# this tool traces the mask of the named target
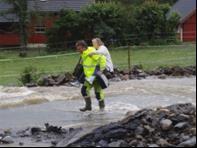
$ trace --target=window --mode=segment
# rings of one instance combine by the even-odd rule
[[[36,26],[35,29],[35,33],[44,34],[46,30],[46,26]]]

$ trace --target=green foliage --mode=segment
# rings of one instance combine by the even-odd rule
[[[49,30],[47,34],[49,38],[48,42],[49,52],[55,48],[61,49],[63,47],[69,47],[69,41],[73,41],[77,40],[82,39],[90,40],[95,37],[101,37],[105,42],[107,44],[113,40],[116,44],[121,45],[130,44],[128,43],[137,44],[149,43],[152,44],[167,44],[172,41],[172,42],[176,42],[176,29],[179,21],[179,17],[176,13],[168,17],[167,14],[170,9],[170,4],[161,4],[156,0],[147,0],[140,5],[131,6],[125,7],[119,3],[113,2],[108,3],[102,2],[90,5],[84,8],[78,13],[71,10],[67,10],[62,12],[59,20],[55,24],[53,28]]]
[[[39,75],[37,72],[38,72],[37,69],[31,66],[27,67],[26,67],[21,74],[20,78],[19,79],[20,82],[24,85],[28,84],[29,83],[36,83],[40,76]]]
[[[127,13],[123,7],[114,3],[99,3],[97,4],[91,5],[83,9],[80,14],[82,26],[84,27],[84,32],[82,33],[87,33],[88,31],[90,38],[97,36],[104,39],[104,40],[108,40],[114,38],[114,37],[121,38],[124,36],[126,28],[127,22],[126,13]]]
[[[72,10],[63,10],[60,15],[60,17],[56,22],[53,28],[49,29],[46,34],[47,34],[48,38],[48,44],[49,50],[47,51],[53,51],[54,48],[56,48],[56,50],[65,47],[69,45],[70,44],[65,41],[70,41],[78,39],[80,33],[78,29],[80,28],[80,18],[77,12],[76,12]]]
[[[153,1],[149,0],[151,1],[146,1],[143,5],[139,6],[136,12],[135,13],[135,23],[134,23],[136,27],[135,34],[143,41],[141,42],[146,42],[150,41],[152,43],[156,44],[157,41],[160,41],[157,43],[161,44],[161,40],[163,40],[163,43],[167,42],[169,42],[165,40],[172,40],[172,41],[176,40],[176,28],[178,24],[179,20],[179,16],[176,14],[174,14],[168,18],[167,14],[170,9],[170,6],[167,4],[159,4],[155,1]]]

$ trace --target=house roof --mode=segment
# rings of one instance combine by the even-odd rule
[[[47,11],[48,12],[57,12],[63,9],[72,9],[76,11],[80,11],[81,8],[91,3],[92,2],[94,1],[92,0],[29,0],[29,5],[28,3],[29,10]]]
[[[0,15],[0,22],[17,22],[18,21],[16,15],[14,14],[7,14],[5,15]],[[3,11],[1,12],[9,10],[11,7],[12,9],[12,6],[6,3],[2,2],[0,2],[0,12]]]
[[[173,13],[175,12],[179,14],[181,18],[180,17],[180,22],[183,22],[185,19],[186,18],[193,13],[196,9],[196,0],[178,0],[175,4],[171,9],[169,13],[168,12],[168,16],[169,16]]]
[[[57,12],[63,9],[72,9],[76,11],[80,11],[82,7],[83,7],[95,1],[93,0],[28,0],[28,10],[31,11],[49,12]],[[0,22],[17,22],[18,20],[15,14],[7,14],[3,16],[0,15]],[[12,8],[12,6],[4,2],[0,2],[0,12],[3,11],[5,11],[11,8]]]

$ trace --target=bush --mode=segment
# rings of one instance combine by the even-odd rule
[[[56,51],[60,51],[66,47],[69,47],[69,42],[80,38],[80,33],[79,28],[80,30],[80,23],[79,25],[80,20],[79,15],[78,13],[72,10],[62,10],[60,14],[60,18],[56,21],[53,27],[47,31],[46,35],[48,36],[48,41],[47,43],[48,47],[48,51],[51,52]]]
[[[176,29],[178,25],[179,19],[180,18],[175,12],[172,16],[168,16],[168,13],[171,7],[167,4],[160,4],[157,2],[152,0],[148,0],[150,1],[147,1],[136,9],[136,11],[134,15],[135,19],[135,27],[136,25],[135,32],[136,36],[141,39],[142,42],[149,42],[152,44],[167,44],[170,39],[173,43],[176,39]]]
[[[26,67],[21,74],[20,78],[19,79],[20,82],[24,85],[28,84],[29,83],[36,83],[40,76],[38,73],[37,69],[33,67],[29,66],[31,67]]]
[[[114,46],[122,45],[126,45],[130,43],[137,45],[144,43],[157,44],[166,44],[170,42],[170,40],[175,43],[176,37],[176,31],[180,16],[174,13],[171,17],[167,15],[170,8],[170,4],[161,4],[157,1],[153,0],[146,0],[143,4],[135,6],[130,6],[126,7],[118,3],[98,3],[90,5],[84,8],[78,13],[72,10],[68,10],[62,11],[59,19],[55,23],[54,27],[50,29],[47,33],[48,37],[48,46],[50,52],[59,49],[64,49],[74,45],[74,41],[81,39],[85,39],[89,41],[94,37],[98,37],[102,38],[107,45],[112,43],[112,40]]]

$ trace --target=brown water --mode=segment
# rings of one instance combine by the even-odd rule
[[[106,111],[103,113],[99,113],[96,99],[93,99],[93,105],[94,111],[90,113],[82,113],[77,110],[83,105],[83,101],[81,98],[79,88],[65,87],[37,88],[30,88],[4,87],[0,87],[0,130],[10,129],[22,129],[25,127],[38,126],[42,126],[47,122],[51,124],[66,127],[92,127],[105,124],[122,119],[128,111],[135,111],[147,107],[165,106],[177,103],[192,103],[196,106],[196,77],[191,78],[171,79],[162,80],[156,79],[136,80],[120,82],[115,82],[111,84],[110,88],[105,91],[106,95]]]
[[[127,111],[135,111],[147,107],[165,106],[177,103],[192,103],[196,106],[196,78],[169,79],[164,80],[152,79],[127,81],[123,82],[112,83],[109,89],[106,90],[106,105],[107,103],[106,111],[102,113],[99,113],[96,99],[94,99],[93,104],[94,112],[82,113],[78,111],[79,107],[83,106],[83,101],[80,95],[80,91],[78,88],[64,87],[38,88],[0,87],[0,133],[7,129],[15,131],[29,127],[34,127],[36,126],[43,127],[44,123],[48,123],[66,128],[73,127],[81,127],[90,129],[91,127],[95,127],[122,119]],[[30,138],[18,138],[20,137],[14,139],[15,143],[11,145],[4,145],[10,147],[17,146],[20,141],[24,142],[24,146],[31,146],[35,147],[44,146],[50,146],[50,143],[36,142]]]

